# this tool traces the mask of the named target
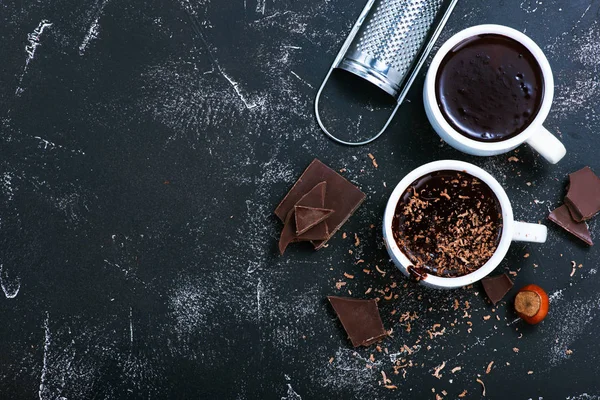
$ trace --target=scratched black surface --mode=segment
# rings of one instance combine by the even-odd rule
[[[421,100],[422,72],[388,131],[375,144],[359,148],[341,147],[327,140],[315,124],[312,107],[316,90],[364,2],[358,1],[183,0],[179,1],[57,1],[0,2],[1,69],[0,74],[0,284],[0,394],[3,399],[184,399],[330,399],[455,398],[466,389],[468,398],[481,398],[480,377],[491,399],[596,399],[600,392],[596,333],[599,327],[598,250],[585,248],[552,225],[546,245],[514,244],[499,270],[517,271],[516,288],[535,281],[552,295],[551,314],[538,328],[523,327],[505,301],[493,313],[478,288],[448,292],[429,291],[405,280],[387,260],[380,233],[382,211],[395,183],[413,168],[435,159],[454,158],[473,162],[494,174],[506,188],[518,219],[543,222],[550,208],[560,205],[568,173],[588,164],[599,173],[600,48],[599,1],[461,0],[440,40],[463,28],[480,23],[502,23],[528,33],[544,49],[555,71],[556,99],[546,125],[563,139],[569,154],[553,167],[525,147],[506,155],[484,159],[466,156],[441,143],[427,123]],[[338,234],[327,248],[315,253],[299,245],[280,258],[275,251],[280,226],[271,212],[294,180],[315,156],[337,169],[369,194],[366,202],[344,227],[347,239]],[[324,297],[332,293],[375,298],[376,290],[365,296],[366,288],[386,288],[395,280],[398,300],[380,300],[384,324],[395,333],[381,345],[389,354],[372,348],[353,351]],[[413,363],[404,376],[392,374],[393,356],[405,343],[416,352],[397,356]],[[336,122],[359,134],[371,127],[350,117]],[[400,313],[417,311],[410,333],[398,321]],[[446,334],[430,339],[427,333],[438,322]],[[382,370],[399,389],[382,388]],[[593,236],[600,239],[600,226],[590,223]],[[464,318],[464,301],[469,301],[471,318]],[[583,265],[571,276],[571,260]],[[431,374],[445,362],[439,380]],[[374,168],[367,154],[375,155],[379,168]],[[452,308],[455,297],[462,303],[459,311]],[[491,360],[495,362],[490,375],[484,372]],[[347,282],[339,291],[334,283]]]

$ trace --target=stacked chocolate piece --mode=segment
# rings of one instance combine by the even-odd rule
[[[567,231],[580,239],[589,245],[593,245],[592,239],[586,221],[595,216],[600,210],[600,179],[588,166],[569,175],[569,181],[568,191],[563,205],[551,212],[548,218],[555,223]]]
[[[293,242],[310,241],[317,250],[323,247],[327,242],[356,210],[365,199],[366,195],[354,185],[319,160],[315,159],[304,172],[275,210],[275,214],[284,224],[279,243],[279,250],[282,255],[288,245]]]

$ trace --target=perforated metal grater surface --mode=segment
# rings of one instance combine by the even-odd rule
[[[347,51],[337,67],[348,71],[370,81],[394,97],[398,97],[404,80],[425,42],[429,32],[445,0],[376,0]]]

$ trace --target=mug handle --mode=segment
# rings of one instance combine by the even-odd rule
[[[537,131],[526,141],[528,144],[548,161],[553,164],[557,163],[566,155],[566,148],[555,136],[542,126],[540,126]]]
[[[547,227],[541,224],[537,224],[515,221],[514,224],[513,241],[529,242],[540,243],[544,243],[547,238]]]

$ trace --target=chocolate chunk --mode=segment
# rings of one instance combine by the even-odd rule
[[[327,183],[324,181],[317,184],[306,194],[298,201],[294,207],[299,206],[303,207],[320,208],[324,208]],[[303,233],[298,235],[297,240],[300,241],[325,240],[329,237],[329,231],[326,222],[322,221]],[[292,212],[293,208],[289,211]]]
[[[568,192],[565,198],[565,203],[568,207],[574,220],[578,222],[589,219],[600,211],[600,178],[587,166],[569,175],[570,182]]]
[[[304,233],[300,235],[297,235],[297,241],[307,241],[322,240],[326,240],[329,236],[329,232],[326,222],[322,221],[315,226]]]
[[[578,222],[574,220],[571,213],[566,205],[563,205],[551,212],[547,218],[558,225],[568,232],[572,234],[586,243],[591,246],[593,245],[591,235],[585,222]]]
[[[324,240],[330,237],[327,225],[323,222],[319,223],[315,226],[309,229],[301,235],[296,235],[295,210],[293,209],[289,212],[289,216],[286,220],[279,241],[279,250],[281,255],[283,255],[288,245],[294,242],[320,240]]]
[[[296,234],[301,235],[329,217],[333,212],[333,210],[326,209],[322,208],[317,208],[301,206],[296,205],[294,208],[296,228]]]
[[[284,226],[281,233],[279,243],[279,250],[281,255],[283,255],[288,245],[296,240],[297,238],[294,219],[294,211],[292,210],[289,214],[285,221]]]
[[[368,346],[385,337],[387,333],[384,328],[378,309],[376,300],[365,300],[332,296],[327,296],[329,300],[348,335],[354,347],[363,346]]]
[[[275,214],[283,221],[289,212],[303,195],[320,182],[327,181],[327,187],[324,208],[331,209],[335,211],[326,221],[330,233],[329,237],[333,236],[336,232],[363,202],[366,196],[354,185],[319,160],[315,159],[304,172],[275,210]],[[328,239],[313,242],[316,249],[323,247]]]
[[[299,198],[297,202],[291,207],[289,209],[286,214],[294,208],[294,206],[300,206],[308,207],[323,208],[325,203],[325,198],[327,186],[327,182],[323,181],[318,183]],[[279,217],[279,215],[276,209],[276,213]]]
[[[492,304],[495,305],[500,301],[513,286],[513,283],[510,279],[506,274],[496,276],[492,277],[487,277],[481,280],[485,291]]]
[[[292,208],[288,213],[284,222],[284,227],[280,236],[279,245],[280,254],[284,254],[285,250],[290,243],[302,241],[324,240],[329,238],[329,231],[326,223],[322,221],[314,224],[299,235],[297,233],[296,219],[295,212],[295,207],[301,207],[313,209],[322,209],[325,201],[325,196],[327,183],[323,181],[317,184],[297,201],[297,205]]]

